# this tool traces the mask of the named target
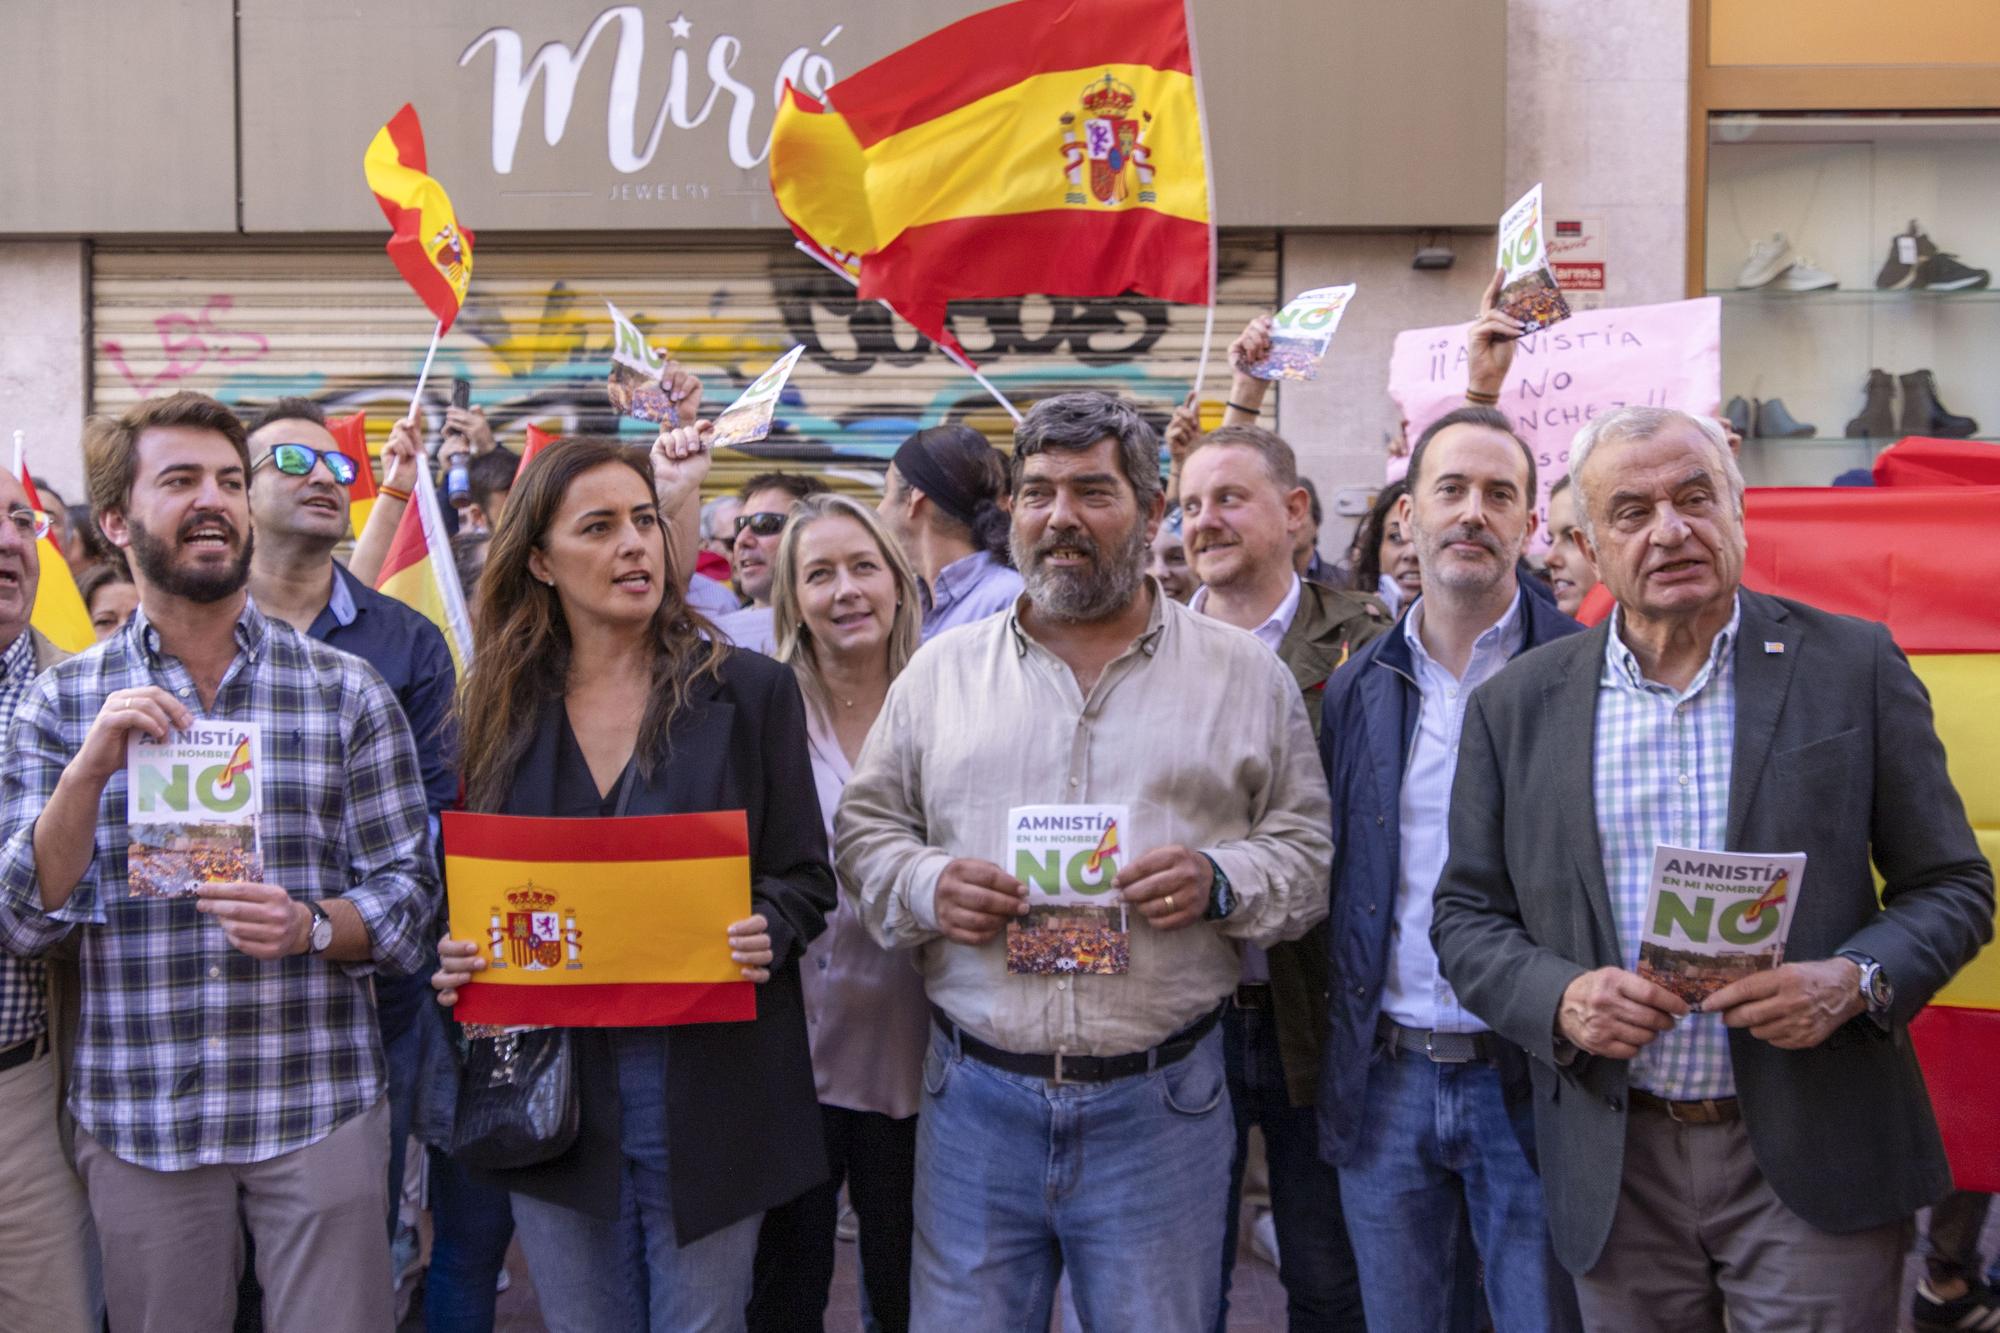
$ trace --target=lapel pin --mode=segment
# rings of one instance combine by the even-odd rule
[[[1764,652],[1768,655],[1780,655],[1784,653],[1786,647],[1782,641],[1766,641],[1763,646]]]

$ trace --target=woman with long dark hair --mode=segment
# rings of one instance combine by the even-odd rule
[[[1006,460],[983,435],[963,423],[920,429],[899,447],[885,476],[885,495],[877,511],[922,579],[929,599],[921,617],[923,637],[1009,609],[1022,591],[1022,579],[1012,567],[1008,547],[1010,525]]]
[[[803,972],[815,1074],[832,1169],[829,1180],[765,1216],[749,1323],[752,1333],[782,1333],[821,1326],[834,1271],[838,1193],[844,1181],[858,1218],[861,1272],[873,1325],[883,1333],[907,1333],[909,1314],[916,1120],[929,1021],[922,980],[908,953],[892,953],[871,939],[850,896],[845,894],[825,933],[809,949]],[[812,766],[830,841],[833,812],[891,684],[918,648],[920,608],[915,574],[877,514],[844,495],[809,496],[794,509],[777,554],[773,601],[778,658],[797,674],[806,702]]]
[[[1399,479],[1385,486],[1358,527],[1350,550],[1356,591],[1377,595],[1394,616],[1422,593],[1416,548],[1397,517],[1397,504],[1407,491],[1407,482]]]
[[[651,1328],[656,1333],[741,1329],[761,1214],[823,1180],[826,1168],[797,963],[836,901],[807,747],[804,705],[791,672],[758,654],[731,652],[683,600],[647,455],[615,440],[573,439],[546,448],[515,486],[488,553],[475,625],[473,662],[459,694],[467,809],[546,818],[746,811],[753,915],[729,927],[729,944],[745,978],[759,984],[754,1021],[646,1029],[574,1029],[581,1124],[575,1144],[551,1160],[491,1174],[507,1188],[546,1321],[558,1333]],[[445,940],[435,984],[445,1005],[483,964],[474,941]],[[653,468],[678,469],[663,436]]]

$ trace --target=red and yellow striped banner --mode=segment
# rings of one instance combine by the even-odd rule
[[[1937,732],[1945,745],[1950,773],[1988,862],[2000,861],[2000,599],[2000,545],[1994,541],[2000,486],[1924,486],[1752,490],[1747,494],[1747,585],[1833,611],[1879,621],[1889,628],[1931,696]],[[2000,947],[1990,946],[1942,990],[1912,1026],[1912,1034],[1961,1189],[2000,1191]]]
[[[455,1012],[461,1022],[566,1026],[650,1026],[751,1020],[756,1016],[754,986],[743,980],[726,941],[727,926],[750,915],[748,828],[743,811],[583,820],[447,813],[442,815],[451,935],[479,942],[488,968],[462,990]]]

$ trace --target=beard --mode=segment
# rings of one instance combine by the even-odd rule
[[[243,532],[240,554],[234,565],[212,570],[186,570],[175,564],[175,555],[189,532],[206,524],[220,524],[230,535],[236,533],[236,525],[217,511],[195,511],[183,522],[172,543],[157,537],[137,521],[128,519],[131,556],[148,584],[168,594],[200,604],[211,604],[234,594],[247,584],[253,545],[252,534]]]
[[[1430,572],[1445,587],[1476,592],[1494,588],[1516,566],[1520,552],[1518,542],[1511,551],[1489,528],[1467,524],[1451,526],[1434,535],[1422,528],[1413,515],[1410,527],[1419,555],[1419,568]],[[1497,557],[1490,571],[1462,565],[1447,558],[1446,547],[1461,542],[1479,545]]]
[[[1143,524],[1135,520],[1120,548],[1107,558],[1097,542],[1079,527],[1049,532],[1031,547],[1023,542],[1017,530],[1010,535],[1010,553],[1022,576],[1028,596],[1037,610],[1055,620],[1083,623],[1104,620],[1128,607],[1141,588],[1149,545]],[[1082,570],[1051,569],[1042,563],[1050,552],[1061,547],[1075,548],[1089,558],[1090,568]]]

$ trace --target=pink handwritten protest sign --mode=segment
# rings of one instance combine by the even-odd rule
[[[1571,442],[1578,430],[1596,415],[1620,406],[1644,403],[1714,416],[1720,405],[1720,302],[1713,297],[1661,304],[1580,312],[1565,322],[1522,338],[1498,403],[1535,452],[1539,477],[1538,511],[1545,516],[1548,488],[1566,473]],[[1399,406],[1411,444],[1434,419],[1463,404],[1467,375],[1466,334],[1470,324],[1404,330],[1394,341],[1388,391]],[[1391,459],[1390,479],[1402,474],[1406,460]],[[1538,533],[1536,550],[1547,545]]]

